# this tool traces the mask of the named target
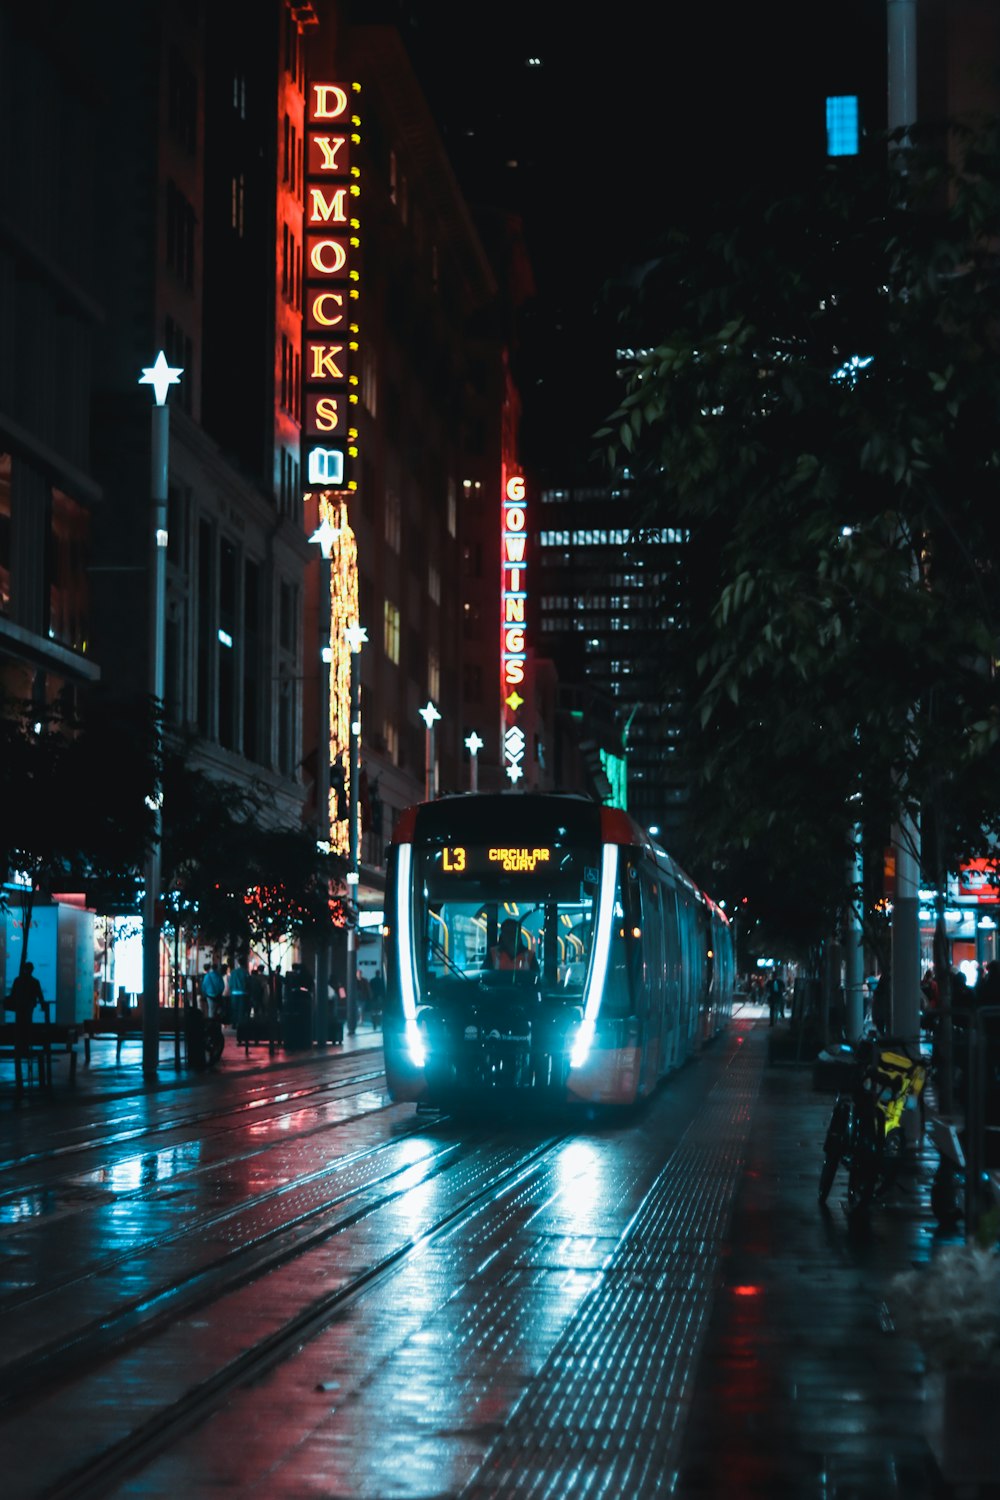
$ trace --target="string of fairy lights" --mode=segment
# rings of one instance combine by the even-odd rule
[[[340,494],[321,492],[317,495],[319,523],[316,536],[329,563],[329,757],[331,767],[343,767],[344,797],[339,807],[335,786],[330,789],[329,824],[331,850],[346,856],[350,850],[350,816],[338,817],[339,808],[354,808],[356,818],[360,818],[359,798],[351,794],[351,648],[348,632],[357,627],[359,618],[358,585],[358,558],[356,537],[349,522],[347,501]]]

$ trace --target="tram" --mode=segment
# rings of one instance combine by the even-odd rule
[[[649,1094],[664,1075],[681,1065],[724,1027],[731,1014],[735,968],[733,936],[726,915],[627,814],[576,794],[515,792],[456,794],[402,812],[388,852],[383,954],[386,986],[383,1025],[386,1077],[392,1099],[442,1106],[483,1099],[486,1090],[562,1103],[626,1106]]]

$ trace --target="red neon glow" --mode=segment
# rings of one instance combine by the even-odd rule
[[[516,473],[507,479],[503,489],[501,545],[501,672],[502,696],[506,709],[503,721],[508,728],[517,723],[517,709],[524,700],[510,693],[510,689],[524,684],[527,647],[524,625],[526,618],[525,581],[526,573],[526,543],[527,509],[525,503],[525,478]]]

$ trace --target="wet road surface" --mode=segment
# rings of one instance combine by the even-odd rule
[[[880,1278],[926,1254],[935,1228],[915,1194],[899,1215],[889,1206],[865,1246],[847,1238],[834,1187],[829,1211],[816,1208],[815,1184],[829,1100],[767,1064],[766,1025],[744,1016],[636,1112],[620,1119],[449,1120],[392,1104],[385,1095],[377,1037],[356,1037],[347,1050],[255,1067],[229,1051],[216,1075],[151,1090],[91,1091],[0,1112],[0,1434],[9,1496],[315,1496],[410,1500],[449,1496],[893,1495],[885,1472],[905,1476],[909,1497],[945,1494],[922,1439],[920,1355],[880,1323]]]

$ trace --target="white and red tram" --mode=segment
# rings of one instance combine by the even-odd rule
[[[383,1034],[388,1088],[393,1099],[440,1105],[481,1098],[486,1090],[598,1105],[625,1106],[650,1093],[664,1075],[679,1066],[725,1025],[731,1013],[735,949],[726,915],[627,814],[575,795],[506,792],[452,796],[411,807],[400,816],[389,852],[385,909]],[[517,933],[517,961],[499,966],[499,929],[507,921]]]

